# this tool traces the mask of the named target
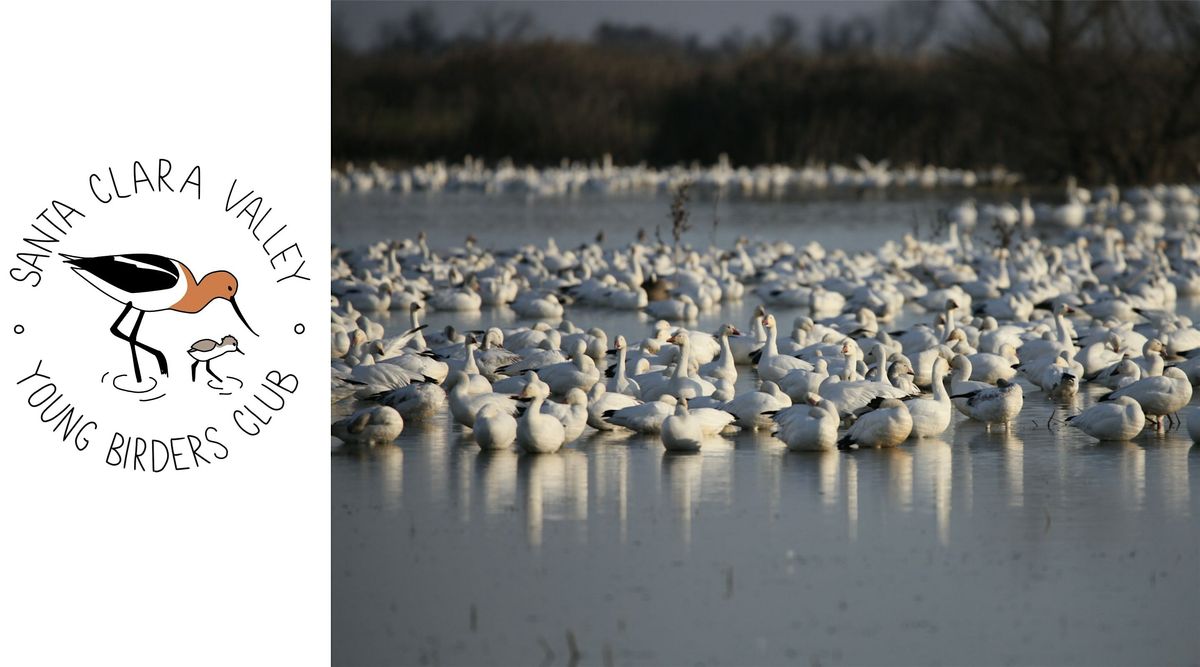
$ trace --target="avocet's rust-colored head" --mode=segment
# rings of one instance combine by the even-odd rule
[[[185,312],[199,312],[215,299],[227,299],[233,307],[235,313],[246,328],[254,335],[259,336],[247,322],[238,305],[235,298],[238,288],[238,282],[235,276],[227,271],[216,271],[206,275],[194,286],[189,288],[188,292],[173,309]]]

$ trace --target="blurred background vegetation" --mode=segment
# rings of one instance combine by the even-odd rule
[[[502,2],[484,9],[470,28],[451,33],[441,26],[435,6],[415,5],[400,19],[381,22],[374,45],[359,49],[347,39],[343,16],[354,4],[335,3],[332,42],[332,151],[334,159],[409,163],[471,156],[538,164],[597,159],[609,152],[618,163],[713,162],[724,152],[737,164],[851,161],[855,155],[955,167],[1008,166],[1035,182],[1056,181],[1071,173],[1089,182],[1195,181],[1200,157],[1200,9],[1196,2],[1046,2],[1033,0],[949,6],[938,1],[898,2],[869,13],[807,26],[784,12],[772,18],[760,35],[734,31],[710,43],[649,26],[600,23],[588,40],[546,36],[530,13],[506,10]]]

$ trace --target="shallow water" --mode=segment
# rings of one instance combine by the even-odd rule
[[[1200,613],[1200,453],[1181,431],[1142,434],[1134,443],[1101,444],[1053,420],[1090,404],[1102,391],[1085,386],[1073,406],[1055,405],[1026,383],[1025,410],[1010,432],[990,432],[959,417],[942,438],[889,449],[798,455],[763,433],[710,440],[699,455],[666,454],[656,438],[591,432],[556,455],[484,454],[446,417],[410,425],[391,447],[332,448],[333,659],[335,664],[620,664],[1194,664],[1200,661],[1200,636],[1192,630]],[[534,220],[528,233],[500,224],[471,229],[486,246],[536,241],[553,215],[534,204],[488,200],[491,220]],[[775,204],[774,222],[751,222],[795,242],[844,233],[790,204]],[[573,322],[640,339],[651,321],[625,312],[572,309]],[[476,209],[446,204],[447,218],[430,237],[434,245],[459,242]],[[390,236],[411,235],[423,225],[419,205],[392,202]],[[502,308],[465,321],[460,315],[431,313],[428,324],[481,327],[515,320]],[[752,299],[704,316],[695,328],[712,330],[722,321],[744,324],[756,302]],[[349,225],[363,204],[334,197],[335,219]],[[595,226],[553,232],[565,243],[590,238]],[[840,210],[841,218],[867,220],[882,213]],[[840,202],[834,208],[894,206],[886,202]],[[752,373],[742,371],[738,391],[752,386]],[[912,227],[889,218],[884,228]],[[799,313],[779,310],[783,323]]]
[[[403,238],[426,230],[432,248],[445,248],[462,243],[467,234],[475,234],[484,246],[513,247],[518,243],[541,242],[552,235],[563,248],[592,241],[602,227],[611,242],[630,240],[642,229],[653,239],[657,225],[664,239],[670,240],[669,198],[648,194],[584,194],[570,197],[530,198],[472,193],[412,193],[364,192],[333,195],[332,235],[336,244],[352,246],[373,242],[382,238]],[[915,220],[928,230],[938,211],[956,203],[965,195],[924,192],[869,192],[859,198],[823,193],[785,199],[728,197],[720,199],[697,194],[691,204],[689,242],[700,246],[713,240],[727,247],[738,237],[785,238],[799,245],[813,239],[851,251],[869,250],[885,240],[912,230]]]

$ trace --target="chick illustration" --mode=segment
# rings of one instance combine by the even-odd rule
[[[205,365],[206,371],[219,382],[225,380],[212,371],[210,365],[211,361],[228,353],[233,352],[244,354],[239,348],[237,339],[228,334],[218,342],[208,339],[202,339],[195,342],[187,353],[195,360],[191,367],[191,372],[193,383],[196,379],[196,373],[197,367],[202,361]]]

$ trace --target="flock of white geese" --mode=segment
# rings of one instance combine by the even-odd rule
[[[474,243],[436,253],[422,237],[331,251],[331,400],[354,401],[352,413],[332,423],[332,434],[345,443],[391,443],[408,421],[453,418],[481,448],[553,453],[591,429],[656,434],[668,451],[696,451],[706,440],[741,429],[767,431],[796,452],[897,445],[942,434],[956,418],[1008,429],[1021,413],[1026,390],[1066,405],[1087,382],[1105,388],[1099,401],[1065,421],[1097,440],[1130,440],[1146,429],[1172,428],[1200,379],[1200,330],[1175,308],[1178,297],[1200,295],[1200,240],[1195,219],[1144,214],[1151,199],[1165,212],[1200,202],[1194,189],[1162,186],[1089,198],[1068,192],[1068,204],[1084,206],[1079,224],[1029,223],[989,208],[990,225],[1009,226],[1008,245],[983,240],[952,210],[942,239],[889,239],[872,253],[849,254],[810,243],[741,240],[731,248],[592,243],[565,250],[553,243],[487,251]],[[639,341],[579,327],[567,317],[573,307],[644,311],[654,322],[649,335]],[[426,310],[466,312],[508,307],[529,326],[432,332],[420,323]],[[739,299],[757,301],[751,320],[706,331],[690,328],[700,314]],[[386,332],[377,320],[387,311],[407,313],[406,330]],[[902,312],[926,314],[901,330],[891,325]],[[736,381],[749,373],[754,391],[735,392]],[[1199,415],[1185,421],[1192,439],[1200,438]],[[773,313],[803,311],[787,328]]]
[[[713,165],[690,164],[661,169],[643,165],[615,166],[610,155],[592,164],[566,161],[555,167],[518,166],[508,158],[488,167],[482,160],[468,157],[461,163],[432,162],[411,167],[389,168],[373,162],[362,168],[352,163],[331,170],[331,186],[338,192],[470,192],[556,196],[584,193],[666,192],[687,181],[703,191],[721,191],[746,196],[776,195],[797,190],[913,188],[1011,186],[1020,181],[1020,176],[1001,167],[980,171],[911,164],[893,167],[888,161],[872,162],[860,156],[853,165],[814,163],[801,167],[778,164],[734,167],[724,155]]]

